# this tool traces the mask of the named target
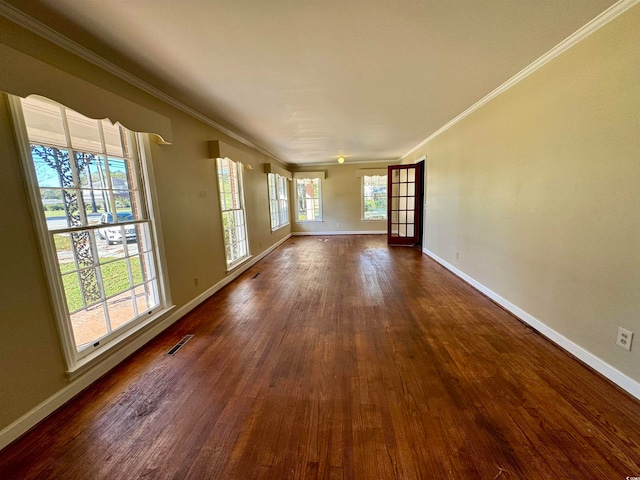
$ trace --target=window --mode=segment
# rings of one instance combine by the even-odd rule
[[[374,176],[363,175],[362,178],[363,205],[362,220],[386,220],[387,216],[387,175],[372,175]]]
[[[296,192],[297,222],[305,222],[322,221],[321,202],[321,182],[320,178],[296,178]]]
[[[227,268],[231,269],[249,256],[244,204],[244,197],[242,181],[242,164],[226,158],[217,158],[217,170],[224,237],[227,264]]]
[[[268,176],[269,200],[271,224],[271,230],[273,231],[284,226],[289,224],[288,184],[286,178],[277,174],[269,173]]]
[[[112,340],[142,319],[159,312],[163,304],[158,274],[158,259],[152,236],[154,226],[150,215],[143,175],[145,167],[139,160],[137,138],[133,133],[106,120],[93,120],[43,97],[32,96],[26,99],[11,98],[19,138],[24,142],[26,174],[39,217],[45,261],[57,309],[68,362],[71,369],[79,359]]]

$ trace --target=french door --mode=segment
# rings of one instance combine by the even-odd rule
[[[411,246],[421,243],[422,233],[423,174],[424,161],[416,164],[388,166],[388,187],[387,191],[388,227],[388,245]]]

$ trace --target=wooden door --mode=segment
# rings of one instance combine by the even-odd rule
[[[423,176],[422,172],[423,162],[417,164],[388,166],[387,208],[388,212],[388,245],[412,246],[420,243],[422,226],[422,188]]]

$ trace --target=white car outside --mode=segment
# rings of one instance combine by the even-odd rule
[[[124,230],[126,241],[134,241],[136,238],[136,232],[135,225],[128,224],[126,225],[119,225],[114,223],[114,219],[111,212],[107,212],[102,214],[99,221],[100,225],[105,225],[97,230],[99,237],[106,240],[109,245],[123,242],[122,235]],[[119,212],[117,215],[118,222],[125,222],[133,220],[132,214],[127,212]]]

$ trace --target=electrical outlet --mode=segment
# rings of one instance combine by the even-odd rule
[[[456,252],[456,260],[458,260],[460,255],[460,253],[458,252]]]
[[[622,348],[629,351],[631,350],[631,348],[633,337],[633,332],[632,332],[621,327],[619,327],[618,332],[616,344]]]
[[[198,277],[194,277],[194,287],[198,287],[199,283],[199,281]]]
[[[336,226],[338,228],[340,228],[340,223],[337,223]]]

